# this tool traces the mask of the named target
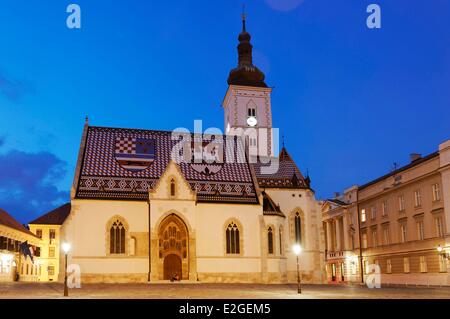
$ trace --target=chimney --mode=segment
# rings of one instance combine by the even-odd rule
[[[336,199],[340,197],[340,193],[339,192],[335,192],[334,195]]]
[[[413,162],[419,159],[421,159],[422,155],[421,157],[421,154],[415,153],[411,153],[410,156],[410,161]]]

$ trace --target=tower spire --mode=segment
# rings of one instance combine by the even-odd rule
[[[247,16],[245,10],[245,4],[243,4],[242,11],[242,16],[241,14],[242,20],[242,31],[245,32],[246,32],[246,18]]]
[[[264,81],[265,77],[264,73],[260,70],[253,64],[252,51],[253,47],[250,41],[252,36],[246,31],[246,25],[247,15],[245,11],[245,5],[243,5],[243,10],[241,15],[242,21],[242,32],[240,33],[238,38],[239,42],[237,49],[238,49],[238,66],[230,72],[228,79],[228,85],[237,85],[259,87],[268,87]]]

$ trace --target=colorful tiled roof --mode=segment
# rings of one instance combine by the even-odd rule
[[[7,212],[0,208],[0,225],[4,225],[5,226],[30,235],[34,236],[36,236],[32,233],[9,214]]]
[[[260,188],[281,188],[304,189],[310,189],[310,181],[309,177],[304,177],[291,157],[288,153],[285,147],[283,147],[279,155],[279,167],[276,173],[272,174],[263,174],[262,168],[266,166],[268,167],[271,164],[264,164],[258,161],[257,163],[252,164],[254,168],[258,181]]]
[[[69,215],[71,210],[71,203],[67,203],[51,211],[36,219],[29,223],[30,224],[51,225],[62,225],[66,219]]]
[[[76,194],[76,198],[136,200],[148,200],[148,191],[154,188],[158,180],[165,170],[171,159],[172,148],[179,142],[171,139],[172,132],[165,131],[98,127],[90,126],[87,131],[85,147],[81,165]],[[245,159],[244,152],[241,152],[242,144],[236,142],[235,162],[225,161],[220,170],[214,174],[206,175],[194,169],[190,163],[180,163],[180,170],[192,189],[197,191],[197,201],[218,202],[253,203],[258,203],[258,200],[250,166]],[[116,158],[117,141],[126,139],[152,141],[152,152],[154,144],[154,158],[152,163],[145,169],[134,171],[122,167]],[[232,157],[227,150],[226,158]]]

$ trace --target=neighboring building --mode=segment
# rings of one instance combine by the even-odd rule
[[[33,263],[29,257],[25,258],[20,252],[20,245],[25,242],[28,242],[31,251],[35,252],[35,255],[39,255],[39,239],[32,234],[32,233],[5,211],[0,208],[0,282],[21,280],[19,281],[37,281],[41,268],[39,263],[35,259]]]
[[[71,210],[61,229],[60,240],[69,242],[72,247],[68,262],[80,265],[82,282],[139,282],[167,280],[177,275],[184,280],[207,282],[223,282],[284,283],[297,281],[296,258],[291,248],[297,242],[303,247],[300,265],[303,283],[320,283],[324,281],[324,249],[320,205],[316,200],[308,177],[304,177],[284,146],[278,157],[279,169],[266,175],[262,169],[267,165],[261,162],[250,163],[246,156],[247,147],[240,138],[234,139],[231,156],[227,149],[225,163],[192,163],[179,163],[172,160],[171,153],[178,141],[172,139],[171,132],[89,126],[87,120],[83,133],[71,196]],[[223,103],[226,130],[239,127],[268,129],[267,155],[273,156],[272,125],[270,90],[264,82],[264,74],[252,64],[252,46],[244,22],[243,30],[239,37],[239,65],[229,73],[227,93]],[[260,140],[246,140],[253,146],[260,144]],[[35,231],[42,225],[34,223],[31,228]],[[193,152],[198,150],[194,143]]]
[[[339,231],[329,231],[342,224],[331,219],[344,215],[350,207],[359,211],[359,226],[361,249],[362,267],[365,280],[376,265],[380,267],[382,284],[450,285],[450,153],[450,140],[440,145],[439,150],[425,157],[415,154],[411,155],[411,163],[357,188],[357,200],[354,204],[344,199],[327,201],[323,208],[323,219],[327,226],[328,258],[327,263],[333,263],[330,253],[334,255],[336,249],[341,255],[339,241],[334,234],[342,234],[342,225]],[[328,278],[339,277],[339,266],[337,272],[327,267]],[[349,277],[350,281],[361,282],[362,278]],[[337,263],[343,263],[344,255]],[[358,249],[353,254],[358,254]]]
[[[360,247],[358,225],[357,194],[357,187],[355,186],[345,191],[343,195],[337,194],[335,198],[324,201],[322,208],[322,213],[323,227],[326,240],[326,250],[325,257],[326,261],[327,283],[341,283],[356,282],[361,280]]]
[[[59,277],[60,273],[62,258],[60,258],[61,252],[61,228],[64,222],[69,215],[71,208],[71,204],[68,203],[48,213],[29,223],[30,231],[40,239],[40,256],[38,257],[42,270],[39,275],[39,281],[57,281]]]

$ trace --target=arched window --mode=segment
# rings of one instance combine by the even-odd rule
[[[294,221],[295,225],[295,240],[297,244],[301,244],[302,240],[301,219],[299,213],[296,213]]]
[[[174,197],[176,194],[176,189],[175,180],[173,179],[171,179],[170,186],[170,196]]]
[[[240,254],[240,242],[239,229],[236,223],[232,222],[227,226],[226,233],[226,250],[227,254]]]
[[[274,252],[274,247],[273,232],[272,227],[269,227],[268,230],[268,254],[273,254]]]
[[[125,228],[123,224],[120,220],[116,220],[116,221],[112,223],[110,230],[110,254],[124,254],[125,252],[126,232]]]

